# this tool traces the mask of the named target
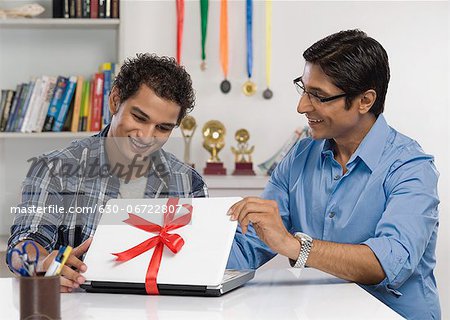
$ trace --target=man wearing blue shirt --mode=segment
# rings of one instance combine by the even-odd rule
[[[303,75],[293,81],[301,96],[297,110],[307,118],[312,137],[301,140],[275,169],[261,198],[248,197],[229,208],[231,219],[239,220],[240,226],[236,235],[228,266],[232,268],[257,268],[278,253],[289,258],[292,266],[301,268],[305,266],[316,268],[344,279],[355,282],[407,319],[440,319],[439,298],[434,274],[439,202],[437,191],[438,173],[433,162],[433,157],[424,153],[418,143],[389,127],[382,113],[390,75],[387,53],[378,42],[359,30],[348,30],[331,35],[319,41],[306,50],[303,55],[306,61]]]

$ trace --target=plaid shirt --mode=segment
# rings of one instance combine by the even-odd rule
[[[8,249],[14,247],[19,242],[25,239],[32,239],[41,245],[49,252],[58,248],[62,245],[76,247],[94,234],[101,216],[98,207],[106,204],[108,200],[117,198],[119,194],[120,180],[117,176],[110,173],[104,145],[109,126],[101,132],[91,137],[75,141],[68,147],[60,151],[55,151],[41,156],[32,165],[22,186],[22,201],[19,205],[20,212],[17,212],[11,230],[11,236],[8,242]],[[147,175],[147,182],[144,197],[149,198],[184,197],[208,197],[207,187],[200,175],[190,167],[180,161],[172,154],[160,150],[152,154],[152,168]],[[54,172],[63,172],[64,168],[81,168],[82,174],[54,174]],[[91,208],[91,213],[78,214],[70,213],[68,208]],[[41,208],[40,211],[32,208]],[[41,209],[47,209],[47,213]]]

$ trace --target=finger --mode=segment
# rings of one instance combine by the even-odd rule
[[[64,286],[60,286],[60,293],[69,293],[73,291],[73,289],[69,287]]]
[[[61,289],[63,287],[71,289],[78,287],[78,284],[73,281],[68,279],[64,277],[60,277],[60,285]]]
[[[274,213],[274,209],[272,205],[269,201],[259,202],[260,201],[256,202],[247,202],[240,210],[240,212],[236,212],[236,216],[237,214],[239,215],[235,217],[239,222],[241,224],[246,215],[250,213]]]
[[[81,244],[72,250],[72,254],[78,257],[79,257],[85,253],[89,248],[89,247],[92,242],[92,237],[90,237]]]
[[[237,203],[233,209],[233,211],[230,218],[232,221],[237,220],[242,211],[246,206],[249,202],[250,203],[256,199],[258,199],[255,197],[246,197],[238,203]]]
[[[87,269],[87,265],[83,263],[80,259],[78,259],[75,255],[71,254],[68,258],[66,264],[66,265],[74,267],[81,272],[85,272]]]
[[[79,273],[67,266],[64,266],[62,269],[61,274],[67,279],[77,284],[77,285],[82,284],[85,282],[85,278]]]
[[[232,205],[230,209],[228,210],[227,215],[231,215],[235,212],[239,210],[246,202],[251,201],[251,199],[259,199],[256,197],[247,197],[237,202],[233,205]]]
[[[264,218],[265,215],[262,213],[250,213],[245,216],[245,217],[240,223],[243,234],[246,234],[247,230],[248,232],[248,227],[249,223],[251,223],[255,226],[258,226],[258,229],[261,230],[258,225],[258,224],[263,222]],[[258,236],[260,236],[258,232],[257,231]]]
[[[267,200],[255,197],[248,197],[244,203],[238,207],[236,209],[232,216],[234,220],[238,220],[243,211],[246,208],[250,206],[261,206],[261,208],[263,208],[261,212],[271,211],[275,211],[273,209],[277,207],[276,202],[271,200]]]

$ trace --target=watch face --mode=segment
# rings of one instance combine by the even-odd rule
[[[308,235],[304,233],[298,232],[294,234],[296,235],[294,236],[296,236],[303,240],[304,238],[307,241],[313,241],[313,239]]]

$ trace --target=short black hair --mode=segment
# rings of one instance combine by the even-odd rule
[[[377,95],[376,100],[370,110],[376,117],[384,111],[384,104],[390,78],[390,72],[387,53],[380,43],[370,37],[364,32],[357,29],[339,32],[323,38],[304,51],[303,56],[306,61],[320,66],[326,75],[330,77],[333,84],[347,93],[346,102],[346,109],[350,108],[351,102],[356,96],[370,89],[375,90]]]
[[[112,85],[118,90],[118,95],[121,103],[125,101],[137,93],[142,84],[144,84],[154,91],[157,96],[175,103],[181,107],[177,122],[178,126],[181,121],[187,114],[193,110],[195,103],[195,94],[192,85],[192,81],[190,76],[182,66],[178,65],[174,58],[146,53],[138,53],[135,57],[126,59]]]

